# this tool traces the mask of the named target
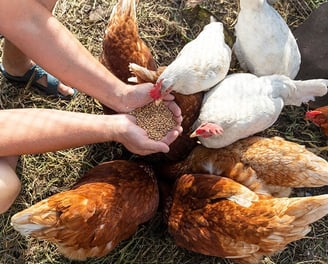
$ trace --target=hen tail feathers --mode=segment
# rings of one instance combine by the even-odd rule
[[[318,96],[322,96],[326,94],[327,92],[328,80],[324,79],[311,79],[313,80],[297,81],[293,81],[294,85],[294,89],[290,89],[290,91],[288,95],[285,99],[285,105],[294,105],[299,106],[303,103],[305,103],[311,100],[314,100],[314,97]]]
[[[109,21],[112,21],[116,15],[120,17],[121,16],[125,15],[126,16],[132,17],[135,20],[137,20],[136,13],[136,8],[138,4],[139,0],[119,0],[117,4],[114,7],[111,14]]]

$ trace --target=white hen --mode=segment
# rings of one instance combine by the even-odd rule
[[[193,127],[195,129],[191,136],[198,136],[203,145],[210,148],[219,148],[224,147],[238,140],[262,131],[270,126],[276,121],[285,105],[294,105],[299,106],[303,102],[307,102],[317,96],[326,94],[327,90],[328,80],[322,79],[318,79],[302,81],[296,81],[282,75],[275,75],[259,77],[248,73],[237,73],[228,76],[220,83],[205,94],[199,116]]]
[[[173,62],[167,66],[167,67],[159,77],[157,83],[154,87],[151,96],[156,100],[161,98],[166,94],[172,91],[186,95],[208,90],[222,80],[227,74],[230,66],[231,56],[231,48],[225,43],[223,23],[219,22],[216,22],[213,17],[210,24],[206,25],[200,34],[193,40],[185,45]]]
[[[282,74],[294,79],[299,70],[301,61],[301,56],[295,38],[284,20],[274,8],[268,4],[266,0],[240,0],[240,10],[235,27],[236,41],[233,47],[233,50],[242,68],[258,76],[277,74]]]

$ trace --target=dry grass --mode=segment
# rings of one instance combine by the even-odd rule
[[[68,189],[86,170],[103,161],[122,158],[126,158],[126,154],[118,143],[107,143],[84,146],[79,148],[38,155],[26,155],[21,157],[17,171],[21,178],[23,186],[23,190],[15,203],[7,213],[0,216],[0,263],[6,264],[17,263],[76,263],[65,258],[58,253],[55,246],[49,243],[23,237],[13,230],[9,223],[10,216],[22,209],[40,200],[60,191]],[[172,61],[182,46],[197,35],[202,26],[201,20],[192,25],[195,16],[181,11],[180,7],[181,1],[166,0],[148,1],[141,1],[138,11],[141,36],[150,46],[158,64],[165,65]],[[112,253],[105,257],[84,262],[85,263],[175,263],[189,264],[198,263],[231,263],[227,260],[196,254],[176,247],[167,232],[159,213],[148,223],[141,226],[136,234],[130,239],[121,243]],[[107,1],[97,0],[69,1],[63,0],[58,3],[56,10],[56,15],[95,56],[99,56],[103,32],[115,0]],[[72,102],[66,102],[55,100],[48,100],[32,91],[23,87],[18,88],[7,83],[0,76],[0,108],[29,107],[52,108],[91,113],[101,113],[101,108],[98,102],[83,94],[79,94]],[[312,225],[312,231],[306,238],[291,244],[282,252],[265,261],[267,263],[285,264],[296,263],[328,263],[328,219],[327,217]],[[304,144],[316,151],[317,147],[327,145],[327,140],[316,127],[303,119],[303,115],[307,105],[300,107],[286,107],[281,116],[274,126],[262,133],[266,136],[279,135],[289,140]],[[320,0],[307,2],[293,0],[281,2],[275,5],[292,29],[296,27],[310,14],[312,8],[325,1]],[[209,0],[203,5],[225,24],[230,33],[230,38],[238,11],[237,1]],[[328,193],[328,187],[298,190],[293,194],[298,195]],[[328,160],[328,152],[321,152],[321,156]]]

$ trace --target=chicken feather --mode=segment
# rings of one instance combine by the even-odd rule
[[[301,55],[295,38],[285,21],[275,9],[267,3],[267,0],[240,0],[240,11],[237,18],[237,22],[235,28],[236,41],[233,47],[234,52],[243,69],[248,70],[258,76],[277,74],[286,75],[293,80],[299,71],[301,60]]]
[[[102,51],[100,57],[100,61],[115,75],[124,82],[128,82],[128,78],[132,76],[129,70],[129,63],[135,63],[155,71],[157,68],[156,63],[152,55],[150,50],[145,43],[140,37],[138,31],[138,27],[136,13],[136,7],[139,1],[133,0],[119,0],[113,9],[106,29],[104,35]]]
[[[306,112],[305,119],[310,121],[317,126],[321,128],[322,131],[325,136],[328,136],[328,105],[324,105],[326,106],[319,107],[314,109],[314,110]]]
[[[231,48],[225,43],[223,27],[223,23],[212,20],[208,25],[206,25],[196,38],[185,45],[174,60],[169,64],[159,77],[157,80],[162,82],[160,94],[164,95],[169,92],[174,91],[181,94],[187,95],[208,90],[223,79],[224,79],[228,72],[231,60]],[[157,100],[161,98],[153,98]]]
[[[135,63],[152,70],[156,70],[157,66],[149,48],[139,35],[137,18],[136,13],[136,8],[139,1],[135,0],[118,0],[117,4],[114,6],[104,34],[101,53],[99,59],[102,64],[118,78],[125,83],[129,83],[129,79],[131,75],[129,68],[129,63]],[[115,111],[103,105],[103,110],[105,114],[113,114]]]
[[[183,247],[189,250],[207,255],[231,258],[237,263],[250,264],[259,263],[263,256],[272,254],[283,249],[290,242],[303,238],[310,230],[310,224],[328,214],[328,195],[297,198],[273,198],[267,195],[257,195],[238,183],[228,178],[206,174],[185,174],[178,179],[172,193],[172,203],[167,205],[169,209],[168,225],[169,231],[178,246]],[[229,198],[234,196],[245,197],[252,197],[250,206],[245,206]]]
[[[107,254],[121,241],[133,235],[139,224],[146,222],[155,214],[158,204],[159,197],[157,184],[151,167],[141,162],[117,160],[98,165],[89,171],[69,190],[51,196],[12,216],[11,221],[12,226],[23,235],[29,235],[36,238],[47,240],[56,244],[60,252],[69,258],[81,260],[91,257],[99,257]]]
[[[194,132],[191,136],[198,136],[198,138],[203,145],[210,148],[219,148],[224,147],[240,139],[248,137],[269,128],[278,118],[282,110],[285,105],[291,105],[300,106],[303,102],[307,102],[315,96],[320,96],[327,93],[328,80],[320,79],[301,81],[295,81],[283,75],[273,75],[260,77],[247,73],[236,73],[228,76],[216,86],[209,91],[205,93],[199,116],[194,125]],[[218,126],[218,130],[212,129]]]
[[[155,168],[159,177],[173,181],[182,175],[188,173],[206,173],[226,176],[244,185],[256,193],[267,194],[278,197],[290,195],[291,188],[302,187],[316,187],[328,185],[328,162],[322,158],[309,151],[303,146],[293,142],[290,142],[279,137],[266,138],[253,136],[236,142],[224,148],[216,149],[210,149],[200,145],[193,149],[187,158],[179,162],[175,162],[158,164]]]

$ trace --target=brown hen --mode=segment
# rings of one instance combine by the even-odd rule
[[[143,163],[129,161],[117,160],[98,165],[92,169],[70,190],[53,195],[20,212],[16,213],[11,219],[11,223],[15,229],[24,235],[29,235],[36,238],[47,240],[56,244],[60,252],[70,259],[84,260],[89,257],[98,257],[106,255],[121,241],[130,237],[136,232],[138,225],[151,219],[157,210],[159,197],[157,183],[151,167]]]
[[[283,249],[289,243],[303,238],[311,229],[309,225],[328,214],[328,195],[297,198],[275,198],[265,195],[258,195],[242,185],[230,179],[214,175],[202,174],[187,174],[178,179],[174,190],[172,203],[169,209],[168,226],[169,232],[173,237],[177,245],[192,251],[208,255],[229,258],[240,264],[254,264],[259,263],[263,256],[271,255]]]
[[[136,7],[139,1],[137,0],[119,0],[113,9],[104,35],[101,55],[100,56],[100,62],[117,77],[124,82],[127,83],[131,75],[129,68],[129,63],[136,63],[149,69],[156,70],[157,66],[150,50],[145,43],[140,37],[138,31],[138,27],[136,13]],[[113,114],[114,111],[103,106],[105,114]]]
[[[292,187],[316,187],[328,184],[328,162],[320,157],[309,151],[304,146],[291,142],[287,141],[279,137],[266,138],[254,136],[236,142],[226,147],[217,149],[210,149],[200,145],[195,148],[186,159],[180,162],[162,163],[156,165],[157,174],[163,178],[174,180],[180,176],[187,173],[206,173],[220,175],[228,177],[246,186],[256,193],[267,194],[277,197],[289,196]]]
[[[306,112],[305,118],[306,120],[310,120],[312,122],[317,126],[321,128],[323,133],[326,135],[324,136],[328,136],[328,105],[326,106],[320,107],[315,109],[311,111]]]

